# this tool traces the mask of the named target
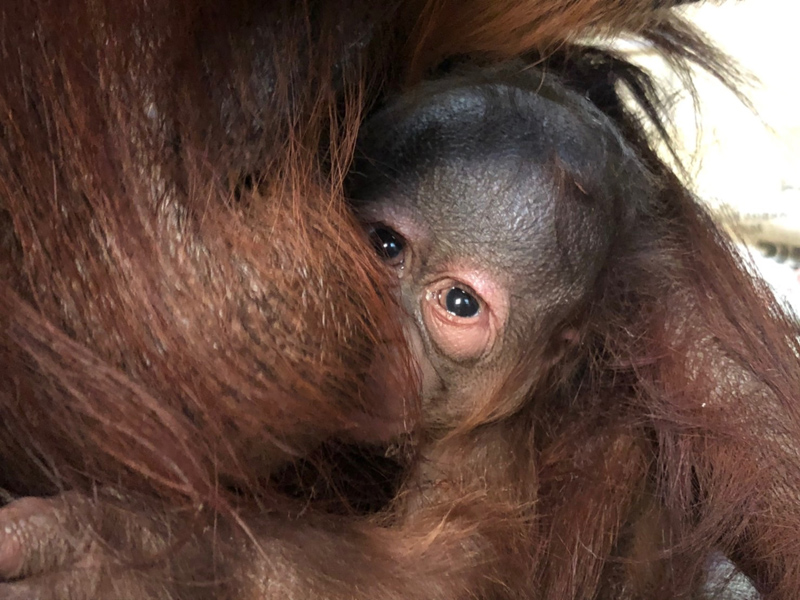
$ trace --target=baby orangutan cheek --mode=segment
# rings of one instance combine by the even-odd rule
[[[434,396],[441,387],[441,380],[434,367],[426,351],[424,344],[417,328],[410,325],[406,327],[406,336],[414,363],[415,374],[418,385],[419,394],[423,401]]]
[[[457,361],[473,359],[481,356],[490,345],[490,337],[488,329],[479,327],[460,327],[444,322],[438,317],[434,316],[430,321],[429,329],[432,337],[441,351],[452,360]]]
[[[367,388],[369,396],[364,405],[381,408],[370,413],[361,413],[355,417],[349,437],[356,442],[375,443],[383,443],[391,441],[404,434],[412,432],[419,425],[420,397],[425,398],[434,392],[439,386],[438,377],[424,350],[422,340],[414,326],[406,326],[405,340],[392,344],[386,344],[378,356],[374,358],[368,377]],[[407,343],[409,352],[400,352],[399,344]],[[404,363],[404,358],[411,356],[411,364]]]

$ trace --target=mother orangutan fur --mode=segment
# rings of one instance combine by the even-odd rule
[[[650,169],[662,200],[639,238],[621,241],[580,333],[593,351],[581,388],[505,417],[503,432],[527,461],[492,476],[491,423],[464,423],[442,448],[456,457],[484,443],[486,480],[402,539],[397,552],[446,571],[451,551],[478,529],[520,570],[502,583],[508,596],[553,598],[636,597],[658,590],[680,594],[713,550],[727,554],[769,598],[790,598],[800,587],[800,485],[797,329],[733,258],[729,246],[677,178],[654,154],[637,119],[622,108],[615,86],[620,81],[657,124],[659,106],[646,77],[623,61],[576,44],[576,38],[624,32],[639,35],[675,63],[692,62],[730,76],[720,58],[660,2],[645,0],[412,1],[406,2],[138,2],[134,0],[7,0],[0,9],[0,424],[1,486],[13,496],[51,494],[68,488],[118,498],[132,493],[151,508],[209,506],[225,519],[253,507],[296,515],[335,527],[302,484],[287,491],[274,477],[295,460],[310,457],[334,484],[339,476],[321,448],[327,443],[385,442],[370,429],[385,418],[379,397],[371,395],[370,369],[376,354],[402,335],[384,276],[343,202],[342,188],[362,116],[380,99],[428,76],[449,59],[486,65],[521,56],[557,73],[614,119]],[[375,573],[384,597],[430,597],[412,585],[391,587],[404,573]],[[413,381],[401,357],[392,384],[407,390],[409,423],[425,423],[413,401]],[[356,569],[352,590],[344,573],[327,580],[333,597],[351,597],[370,577]],[[295,526],[283,519],[266,534]],[[333,538],[316,553],[338,551]],[[260,528],[239,517],[250,536]]]

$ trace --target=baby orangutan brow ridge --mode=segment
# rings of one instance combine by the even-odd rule
[[[599,175],[610,171],[603,162],[621,164],[631,161],[601,115],[584,107],[572,111],[574,99],[554,101],[536,90],[503,83],[448,82],[451,88],[443,91],[437,83],[380,111],[364,128],[352,191],[355,206],[380,257],[397,272],[400,300],[409,318],[407,334],[421,374],[422,397],[428,417],[439,413],[433,407],[448,399],[441,418],[451,425],[497,393],[515,368],[526,362],[528,385],[576,336],[568,320],[586,301],[610,245],[615,182],[595,181]]]

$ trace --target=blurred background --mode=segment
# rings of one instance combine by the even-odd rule
[[[734,94],[704,73],[697,73],[695,80],[700,99],[699,116],[690,96],[684,93],[674,96],[675,133],[689,172],[689,183],[724,225],[743,240],[742,251],[751,253],[754,265],[788,303],[800,314],[800,138],[800,52],[794,37],[800,17],[800,2],[796,0],[738,0],[719,5],[712,3],[684,9],[686,14],[737,62],[751,78],[742,90],[751,101],[752,107],[745,106]],[[638,60],[678,87],[674,76],[643,48],[631,48]]]

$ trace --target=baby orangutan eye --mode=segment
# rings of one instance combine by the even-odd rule
[[[405,239],[398,233],[390,227],[380,224],[375,224],[371,229],[369,234],[370,240],[377,254],[383,259],[385,263],[391,266],[402,266],[405,259]]]
[[[452,316],[463,318],[472,318],[477,316],[480,311],[480,302],[473,294],[460,287],[454,286],[439,295],[439,302]]]
[[[445,355],[456,361],[478,359],[492,348],[497,332],[497,325],[491,317],[491,306],[469,286],[457,280],[448,278],[432,285],[428,288],[422,303],[422,313],[424,322],[432,340]]]

